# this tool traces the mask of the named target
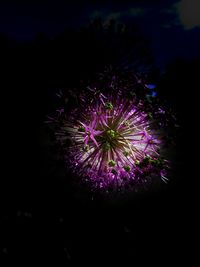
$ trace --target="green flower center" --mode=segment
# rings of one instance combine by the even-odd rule
[[[112,130],[107,130],[106,133],[106,137],[109,141],[110,140],[116,139],[117,135],[118,135],[116,131]]]
[[[111,150],[109,149],[113,148],[117,146],[119,137],[119,133],[116,131],[111,129],[107,129],[101,134],[103,135],[97,136],[96,140],[102,144],[102,147],[105,152],[106,151]]]

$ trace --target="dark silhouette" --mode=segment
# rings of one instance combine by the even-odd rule
[[[8,267],[11,262],[23,264],[30,267],[30,263],[52,264],[56,266],[80,266],[89,265],[96,266],[96,262],[101,262],[102,266],[106,265],[108,258],[113,266],[121,260],[123,266],[133,265],[142,266],[145,262],[149,264],[153,263],[171,262],[183,256],[187,249],[184,244],[186,231],[182,230],[181,226],[186,226],[185,217],[189,216],[186,196],[190,197],[190,193],[197,182],[191,172],[191,168],[187,170],[187,164],[193,164],[193,158],[187,157],[188,153],[192,154],[189,138],[193,138],[191,131],[192,118],[196,111],[199,61],[177,61],[168,66],[165,75],[159,78],[159,70],[153,66],[153,59],[147,42],[136,28],[132,28],[111,21],[106,30],[102,25],[100,17],[88,27],[84,27],[78,32],[68,29],[54,39],[50,39],[44,33],[40,33],[32,43],[17,43],[4,35],[0,35],[1,73],[1,80],[3,84],[1,88],[1,126],[3,154],[3,167],[0,186],[3,207],[1,213],[1,241],[3,245],[2,251]],[[177,175],[164,192],[131,199],[120,204],[110,203],[104,203],[103,199],[88,192],[74,187],[64,173],[64,165],[57,156],[51,143],[51,135],[43,128],[45,117],[55,106],[55,94],[59,89],[68,90],[86,83],[95,73],[103,70],[105,66],[111,65],[129,70],[134,69],[146,76],[147,82],[152,83],[158,82],[158,93],[167,103],[172,103],[184,130],[178,133],[179,137],[177,159],[181,168],[177,171]],[[163,260],[159,261],[160,256]]]

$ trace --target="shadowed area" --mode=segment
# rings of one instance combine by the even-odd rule
[[[102,32],[102,21],[98,19],[88,27],[83,26],[80,31],[70,29],[55,35],[55,38],[49,38],[47,34],[41,33],[29,43],[16,41],[14,37],[6,33],[0,35],[1,75],[2,86],[1,95],[1,129],[2,172],[0,181],[1,211],[1,226],[0,233],[1,253],[6,267],[17,263],[26,266],[40,262],[45,265],[51,263],[56,266],[95,266],[98,262],[103,266],[107,264],[127,266],[134,265],[139,266],[152,263],[162,267],[163,263],[172,263],[188,262],[191,266],[194,259],[195,249],[192,238],[196,236],[198,175],[194,172],[198,157],[194,153],[198,124],[198,109],[199,59],[185,56],[184,49],[181,57],[176,60],[176,52],[180,47],[175,45],[168,49],[175,54],[168,65],[165,60],[160,60],[164,67],[161,72],[155,62],[151,46],[137,26],[124,28],[111,20],[106,36]],[[73,184],[74,177],[66,173],[62,159],[57,156],[56,149],[52,144],[54,138],[44,126],[44,121],[51,110],[56,108],[55,95],[60,89],[77,87],[81,82],[81,87],[87,85],[88,79],[92,79],[95,73],[111,62],[128,70],[134,68],[143,73],[149,84],[156,84],[157,94],[176,112],[180,126],[177,130],[176,152],[174,156],[175,169],[172,180],[163,190],[132,196],[116,201],[103,199],[100,194],[94,195],[85,188],[78,187]],[[158,47],[158,41],[163,35],[159,36],[157,30],[154,45]],[[162,59],[163,52],[156,53],[158,60]],[[18,37],[26,35],[13,30]],[[14,7],[9,13],[11,17],[16,10]],[[91,1],[93,5],[98,5],[99,1]],[[44,32],[40,26],[35,31]],[[69,108],[74,104],[75,98],[69,104]],[[123,6],[120,1],[116,1],[116,5]],[[192,47],[199,43],[199,38],[196,43],[192,42]],[[147,6],[146,1],[140,1]],[[175,33],[169,36],[173,39]],[[6,27],[10,27],[7,20]],[[153,1],[152,5],[158,1]],[[147,25],[147,29],[152,27]]]

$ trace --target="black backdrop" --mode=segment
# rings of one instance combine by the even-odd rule
[[[51,142],[43,127],[43,123],[46,114],[54,108],[54,95],[57,89],[75,85],[81,79],[87,77],[92,73],[101,69],[107,61],[111,60],[115,61],[116,53],[111,54],[104,50],[98,43],[91,45],[91,37],[83,31],[81,37],[72,32],[66,32],[53,41],[49,40],[45,35],[41,34],[30,44],[17,43],[6,36],[2,35],[0,39],[1,67],[1,81],[3,81],[1,89],[1,148],[2,156],[1,189],[1,250],[4,262],[8,266],[15,264],[22,264],[26,266],[33,264],[52,264],[56,266],[72,266],[118,264],[124,266],[140,266],[144,264],[157,264],[161,266],[166,263],[173,264],[193,260],[193,239],[196,235],[195,229],[197,209],[197,184],[198,178],[195,172],[198,156],[194,153],[194,149],[198,144],[198,121],[195,114],[197,115],[199,60],[187,61],[183,59],[176,60],[166,67],[166,73],[159,80],[159,94],[170,103],[177,113],[178,119],[181,126],[178,135],[176,154],[176,168],[174,178],[164,190],[132,198],[122,202],[108,202],[98,196],[93,196],[89,193],[73,186],[64,173],[64,167],[62,162],[55,160],[53,147],[47,147]]]

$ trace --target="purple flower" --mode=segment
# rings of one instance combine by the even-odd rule
[[[133,85],[137,84],[137,77],[122,77],[110,75],[111,78],[105,79],[105,84],[102,85],[99,81],[93,86],[86,87],[87,89],[72,93],[77,96],[77,105],[69,111],[69,109],[64,107],[57,109],[56,116],[48,116],[48,122],[56,123],[55,132],[56,139],[63,148],[66,164],[81,180],[90,184],[93,189],[107,190],[111,189],[116,190],[125,191],[130,189],[136,191],[141,187],[143,188],[155,181],[160,181],[167,182],[169,163],[165,158],[163,154],[163,146],[165,149],[165,136],[167,139],[167,132],[164,126],[168,125],[169,117],[163,106],[160,106],[158,100],[146,101],[146,85],[140,80],[140,91],[134,90]],[[140,94],[140,98],[136,95]]]
[[[124,188],[130,181],[138,183],[142,183],[146,181],[149,172],[156,173],[156,167],[151,163],[161,156],[159,153],[162,142],[160,138],[156,135],[151,127],[151,122],[148,115],[130,101],[122,99],[120,95],[113,96],[109,95],[105,96],[101,92],[100,97],[100,101],[93,101],[91,105],[86,108],[84,113],[80,114],[78,121],[74,119],[70,121],[64,119],[63,125],[57,133],[57,140],[62,141],[68,139],[71,141],[71,146],[67,149],[66,158],[67,161],[75,172],[90,181],[94,187],[104,189],[110,187]],[[162,168],[157,171],[164,181]],[[107,102],[101,101],[106,98]]]

